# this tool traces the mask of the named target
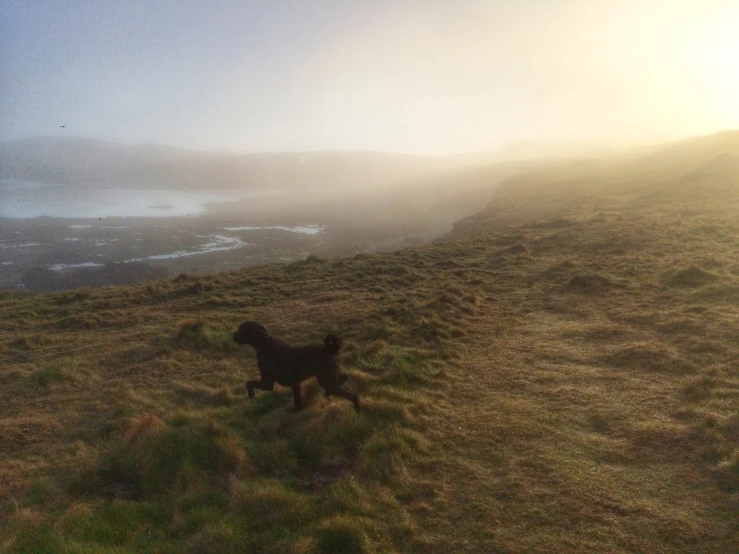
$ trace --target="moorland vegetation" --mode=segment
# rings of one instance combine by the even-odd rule
[[[0,348],[0,549],[9,552],[595,552],[735,552],[739,534],[739,260],[739,168],[732,134],[635,160],[582,163],[512,178],[495,193],[489,205],[440,243],[387,253],[269,265],[213,274],[187,274],[146,284],[50,294],[1,293]],[[319,342],[330,332],[344,339],[343,370],[351,376],[346,386],[362,396],[361,413],[341,399],[325,399],[314,382],[304,383],[305,410],[292,413],[289,388],[247,400],[244,382],[256,375],[254,352],[236,345],[230,335],[245,318],[255,320],[291,343]]]

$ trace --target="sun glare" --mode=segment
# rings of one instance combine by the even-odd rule
[[[732,118],[733,125],[739,125],[739,31],[739,14],[737,14],[730,25],[724,24],[732,30],[724,33],[714,44],[712,55],[714,62],[712,70],[716,85],[719,89],[719,97],[723,102],[722,110]]]

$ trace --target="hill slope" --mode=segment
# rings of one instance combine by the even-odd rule
[[[27,181],[64,185],[70,188],[92,187],[155,188],[178,190],[238,191],[275,189],[284,191],[357,189],[399,183],[410,179],[419,178],[456,165],[450,161],[429,157],[373,152],[306,152],[242,154],[192,151],[157,145],[141,145],[133,146],[75,137],[43,137],[0,143],[0,179]]]
[[[48,295],[4,294],[0,416],[1,545],[10,552],[66,551],[83,552],[511,552],[532,551],[735,552],[739,532],[739,344],[735,334],[739,303],[739,189],[732,159],[680,172],[580,166],[517,178],[501,189],[489,207],[446,243],[390,254],[267,266],[221,274],[180,277],[147,285]],[[242,319],[259,319],[273,333],[292,342],[316,341],[333,331],[347,339],[344,366],[364,404],[358,415],[346,401],[322,398],[308,382],[309,409],[290,414],[290,392],[263,393],[248,402],[242,386],[255,373],[254,354],[237,349],[229,334]]]

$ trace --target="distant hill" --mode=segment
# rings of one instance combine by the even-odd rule
[[[729,130],[710,135],[696,137],[666,145],[654,154],[645,158],[645,164],[654,167],[670,167],[682,169],[699,166],[708,163],[718,156],[725,154],[739,155],[739,130]]]
[[[586,217],[597,213],[636,207],[664,208],[668,205],[689,202],[692,207],[698,209],[705,197],[717,194],[733,199],[739,195],[739,131],[728,131],[695,138],[666,145],[650,153],[582,162],[563,162],[558,166],[552,165],[513,175],[500,184],[492,199],[484,209],[455,223],[455,233],[474,233],[493,229],[497,230],[521,223],[524,219],[556,217],[566,211],[570,217],[577,216]]]
[[[581,142],[565,141],[561,142],[533,141],[523,141],[504,146],[497,153],[501,159],[522,161],[523,160],[562,159],[572,159],[588,157],[599,157],[611,155],[618,150],[603,143],[593,142]]]
[[[296,190],[352,187],[357,188],[383,186],[423,177],[460,163],[442,158],[372,152],[310,152],[242,154],[192,151],[157,145],[141,145],[131,146],[77,137],[43,137],[0,143],[0,179],[31,181],[70,186],[81,186],[147,188],[154,187],[181,190],[212,190],[265,189]]]

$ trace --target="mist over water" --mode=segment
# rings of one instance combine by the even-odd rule
[[[20,219],[39,217],[77,218],[124,217],[168,217],[197,215],[205,212],[208,203],[222,203],[238,200],[234,197],[203,193],[157,190],[95,189],[90,188],[76,189],[52,185],[4,180],[0,182],[0,217]]]

